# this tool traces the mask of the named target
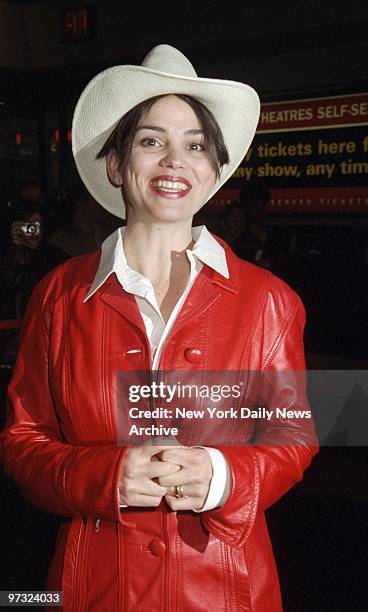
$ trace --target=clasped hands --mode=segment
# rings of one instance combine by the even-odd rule
[[[204,506],[209,490],[213,472],[210,454],[205,449],[180,446],[149,446],[143,445],[130,447],[125,457],[119,483],[120,502],[126,506],[147,507],[158,507],[163,497],[172,511],[199,509]],[[184,497],[176,497],[176,487],[181,485]]]

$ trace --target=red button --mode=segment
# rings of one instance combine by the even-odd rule
[[[185,359],[189,362],[194,364],[200,362],[202,358],[202,352],[200,349],[192,348],[186,348],[184,352]]]
[[[158,557],[164,555],[166,550],[166,547],[163,541],[156,539],[150,542],[148,546],[149,549],[153,555]]]

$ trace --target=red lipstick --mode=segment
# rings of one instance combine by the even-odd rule
[[[159,175],[150,180],[150,187],[157,193],[161,196],[167,198],[171,199],[175,199],[183,197],[188,194],[192,187],[191,183],[185,178],[181,176],[163,175]]]

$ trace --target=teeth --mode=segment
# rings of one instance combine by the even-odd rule
[[[178,181],[174,181],[162,180],[161,179],[155,182],[154,181],[154,186],[165,189],[165,190],[174,191],[184,191],[188,189],[188,185]]]

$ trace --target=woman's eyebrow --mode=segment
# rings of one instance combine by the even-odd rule
[[[159,132],[163,132],[167,131],[163,128],[157,126],[147,125],[142,125],[138,127],[137,128],[136,132],[137,131],[144,129],[151,130]]]
[[[154,131],[162,133],[167,131],[166,129],[158,126],[150,125],[142,125],[138,127],[137,128],[136,132],[137,131],[145,129]],[[203,134],[203,130],[201,129],[191,129],[186,131],[185,132],[186,135],[199,135]]]

